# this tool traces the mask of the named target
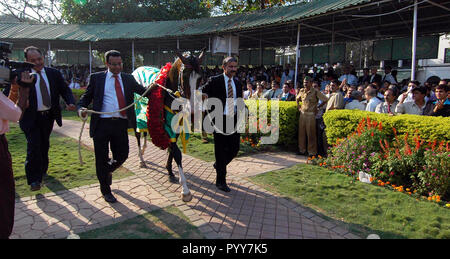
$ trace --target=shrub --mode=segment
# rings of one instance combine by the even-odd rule
[[[295,101],[279,101],[279,137],[277,145],[284,145],[290,147],[296,147],[298,139],[297,137],[298,131],[298,125],[299,113],[297,109],[297,105]],[[246,100],[245,103],[250,109],[255,106],[259,109],[260,102],[257,100]],[[267,101],[267,108],[267,125],[270,126],[271,124],[271,101]],[[262,135],[260,132],[256,134],[251,134],[251,138],[256,139],[252,142],[257,143]],[[260,119],[258,112],[258,123]]]
[[[363,119],[358,125],[356,131],[345,139],[339,139],[336,144],[330,149],[328,158],[324,160],[325,165],[342,173],[356,177],[357,177],[360,170],[368,174],[371,167],[374,162],[371,158],[375,156],[381,149],[378,143],[381,139],[385,139],[386,135],[382,129],[383,125],[377,122],[373,122],[369,119]]]
[[[395,128],[391,129],[395,137],[391,141],[386,133],[388,132],[382,124],[369,118],[361,120],[356,130],[345,139],[338,139],[333,147],[329,150],[328,157],[312,161],[313,163],[325,166],[338,172],[357,178],[359,171],[371,174],[375,183],[381,186],[389,186],[400,192],[405,192],[411,195],[413,192],[423,196],[427,196],[429,201],[450,200],[450,153],[449,142],[426,142],[417,134],[410,138],[408,132],[403,136],[398,136]]]
[[[356,130],[358,123],[364,118],[369,118],[373,121],[378,121],[382,123],[384,132],[390,140],[394,137],[394,133],[393,129],[396,129],[399,136],[402,137],[407,134],[414,136],[417,132],[425,141],[435,141],[433,140],[448,142],[450,141],[450,118],[413,115],[404,115],[390,116],[386,114],[379,114],[371,112],[352,110],[332,110],[324,113],[324,121],[326,125],[326,132],[329,143],[332,144],[336,143],[337,139],[346,137]]]

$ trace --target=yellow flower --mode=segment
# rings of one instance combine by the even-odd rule
[[[448,208],[450,208],[450,203],[447,203],[445,206]]]

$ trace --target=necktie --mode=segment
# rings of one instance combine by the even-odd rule
[[[44,105],[49,108],[51,107],[51,101],[47,86],[45,81],[42,76],[41,71],[38,72],[38,73],[40,81],[39,86],[40,86],[40,90],[42,98],[43,104]]]
[[[115,79],[115,88],[116,94],[118,101],[119,105],[119,109],[121,109],[125,107],[125,100],[120,83],[118,77],[118,75],[114,74],[113,76]],[[126,117],[126,110],[124,110],[119,113],[123,116]]]
[[[229,78],[228,83],[228,91],[227,98],[232,98],[234,101],[234,98],[232,84],[231,78]],[[227,115],[232,115],[233,113],[233,108],[234,108],[232,104],[234,103],[228,103],[227,111]]]
[[[388,113],[391,113],[390,105],[391,104],[387,103],[388,107],[387,106],[388,110]]]

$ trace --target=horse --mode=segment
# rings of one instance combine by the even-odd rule
[[[156,90],[152,90],[149,97],[147,111],[146,113],[148,130],[153,143],[162,149],[168,149],[168,159],[165,167],[167,170],[169,179],[172,183],[177,181],[172,170],[172,163],[174,159],[178,167],[179,175],[179,182],[182,187],[182,192],[181,196],[183,201],[187,202],[191,201],[193,197],[187,185],[187,181],[182,168],[182,153],[177,145],[177,141],[180,134],[177,134],[171,129],[172,121],[175,117],[176,112],[172,111],[170,108],[177,97],[182,97],[188,100],[191,100],[191,94],[198,88],[203,76],[200,66],[204,57],[205,48],[198,57],[190,53],[183,55],[178,51],[176,53],[177,57],[173,64],[168,63],[163,67],[155,80],[150,85],[156,82],[159,87],[155,87]],[[188,137],[188,133],[184,131],[182,142]],[[140,150],[141,163],[145,164]],[[189,129],[190,127],[185,124],[181,126]],[[160,125],[163,120],[165,125]],[[162,78],[163,74],[167,76]],[[139,68],[136,71],[143,69]],[[138,146],[140,144],[138,139]]]
[[[147,146],[147,137],[148,133],[147,124],[147,117],[146,115],[148,102],[148,98],[139,96],[136,92],[134,95],[135,106],[134,106],[136,117],[136,123],[130,127],[134,132],[137,141],[138,147],[138,155],[140,159],[140,168],[147,168],[145,161],[143,158],[144,153]],[[137,68],[132,74],[138,83],[146,88],[150,87],[152,83],[156,80],[157,76],[161,69],[147,66],[143,66]],[[144,144],[141,149],[141,134],[143,134]]]

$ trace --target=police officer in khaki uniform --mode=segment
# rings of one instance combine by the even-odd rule
[[[325,95],[318,90],[312,87],[312,78],[307,75],[304,79],[304,88],[300,89],[299,93],[296,98],[297,103],[300,113],[298,135],[299,155],[305,155],[307,150],[309,156],[313,156],[317,155],[317,142],[316,121],[315,116],[317,112],[321,107],[327,103],[328,99]],[[318,104],[320,99],[322,102],[319,106]]]

